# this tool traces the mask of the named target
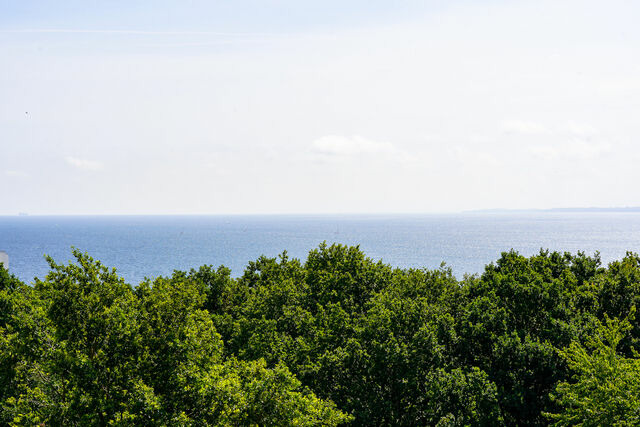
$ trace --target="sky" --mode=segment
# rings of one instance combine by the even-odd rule
[[[498,208],[611,207],[640,206],[640,37],[640,1],[489,1],[268,1],[60,1],[0,0],[0,214],[293,214],[356,213],[439,213]]]

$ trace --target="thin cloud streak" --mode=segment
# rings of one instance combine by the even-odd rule
[[[30,176],[26,173],[21,171],[15,170],[5,170],[5,175],[9,177],[22,178],[26,178]]]
[[[208,36],[239,37],[276,37],[280,34],[270,33],[261,33],[239,32],[235,33],[229,32],[188,31],[159,31],[133,30],[87,29],[20,29],[18,30],[0,30],[0,33],[10,34],[43,33],[59,33],[82,34],[119,34],[142,35],[204,35]]]

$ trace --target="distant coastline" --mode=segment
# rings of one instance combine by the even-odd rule
[[[491,209],[469,210],[463,211],[463,213],[471,214],[500,213],[620,213],[640,213],[640,207],[577,207],[573,208],[561,208],[539,209]]]

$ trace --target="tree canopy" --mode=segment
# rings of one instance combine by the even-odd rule
[[[369,258],[357,247],[321,244],[305,260],[291,259],[286,252],[275,258],[263,257],[249,263],[241,276],[233,277],[229,268],[208,265],[131,285],[87,254],[74,250],[75,262],[62,266],[49,258],[50,272],[45,278],[26,285],[0,267],[0,423],[10,425],[461,425],[636,425],[640,416],[640,359],[634,349],[640,335],[634,312],[640,297],[640,258],[633,253],[604,267],[599,256],[545,251],[529,257],[508,250],[480,274],[456,279],[446,265],[438,269],[398,269]]]

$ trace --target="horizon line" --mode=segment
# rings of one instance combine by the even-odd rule
[[[395,212],[293,212],[289,213],[281,212],[264,213],[264,212],[243,213],[239,212],[231,213],[40,213],[32,214],[24,212],[0,214],[0,217],[26,217],[65,216],[71,217],[90,216],[140,216],[138,217],[147,216],[207,216],[400,216],[433,215],[472,214],[494,213],[561,212],[636,212],[640,212],[640,206],[633,206],[617,207],[564,207],[542,208],[490,208],[449,211]]]

